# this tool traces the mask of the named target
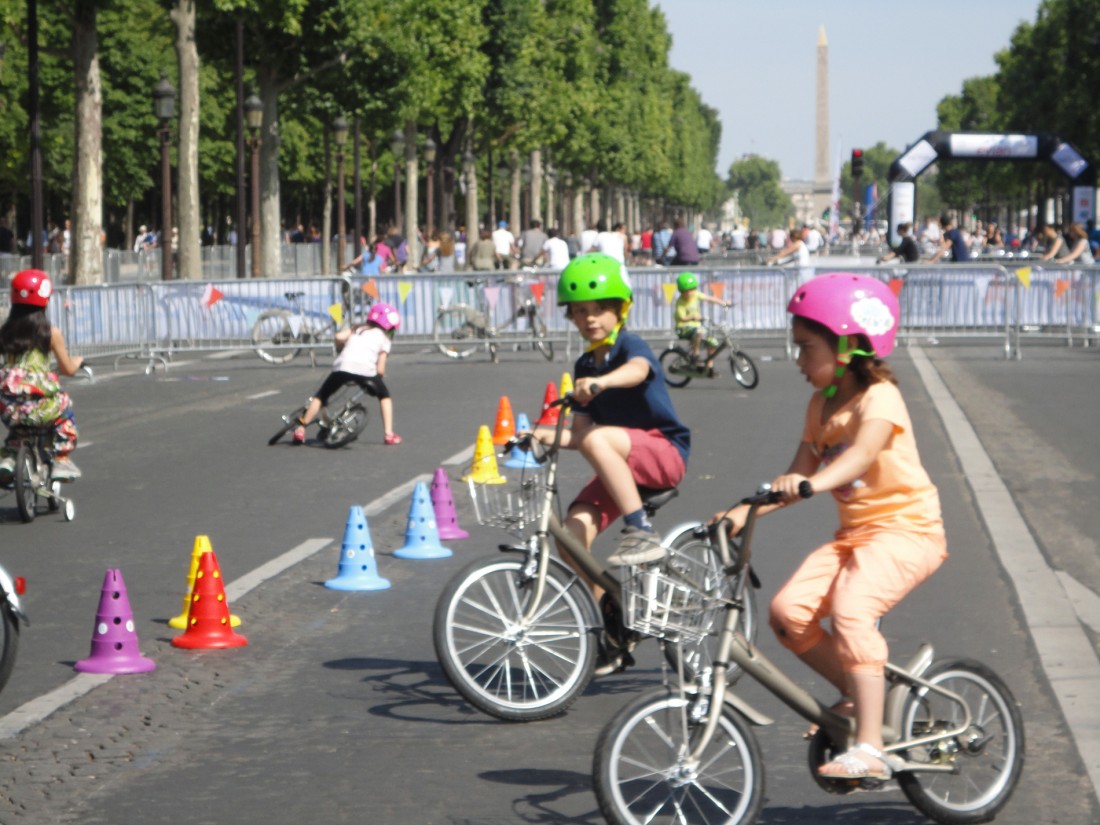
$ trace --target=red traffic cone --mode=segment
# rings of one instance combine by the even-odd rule
[[[201,554],[188,616],[188,626],[185,633],[170,640],[173,646],[188,649],[210,649],[240,647],[249,644],[246,638],[232,630],[229,609],[220,570],[214,551]]]
[[[536,423],[537,426],[552,426],[558,423],[560,412],[560,407],[556,406],[551,406],[553,402],[558,400],[557,388],[553,382],[548,382],[545,393],[540,417]]]
[[[499,403],[492,439],[493,445],[502,446],[515,436],[515,421],[508,396],[502,396]]]

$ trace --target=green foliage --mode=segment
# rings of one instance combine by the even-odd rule
[[[795,212],[790,198],[780,187],[780,168],[778,162],[755,155],[746,155],[730,165],[727,182],[728,189],[737,195],[742,214],[747,217],[754,228],[785,226],[789,217]]]

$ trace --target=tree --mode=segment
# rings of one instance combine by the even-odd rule
[[[199,152],[200,119],[199,114],[199,58],[196,43],[196,0],[178,0],[170,15],[177,28],[176,49],[178,60],[180,109],[179,124],[178,203],[178,278],[197,279],[202,278],[200,250]],[[165,227],[164,236],[166,243],[171,236],[171,227]]]
[[[102,94],[98,53],[97,16],[98,0],[76,0],[73,8],[72,49],[75,102],[74,135],[75,155],[72,167],[72,204],[70,278],[77,285],[102,283],[104,279],[102,243],[102,171],[100,159],[102,154]]]
[[[790,197],[780,188],[780,168],[777,162],[754,155],[746,155],[731,164],[727,183],[729,190],[737,195],[741,210],[754,227],[785,226],[794,209]]]

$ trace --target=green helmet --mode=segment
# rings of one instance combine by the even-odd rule
[[[698,280],[695,274],[685,271],[678,276],[677,283],[679,291],[683,292],[689,290],[698,288]]]
[[[596,301],[606,299],[617,299],[628,301],[632,300],[632,290],[621,262],[611,256],[600,253],[590,253],[576,258],[567,265],[560,275],[557,290],[557,301],[559,305],[585,301]]]

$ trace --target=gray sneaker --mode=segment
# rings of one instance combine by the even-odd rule
[[[51,476],[54,480],[63,481],[70,481],[81,477],[82,474],[79,468],[68,458],[58,458],[53,461],[52,466]]]
[[[637,565],[650,563],[664,559],[668,552],[661,544],[661,536],[657,533],[630,526],[623,530],[624,536],[620,542],[616,551],[608,559],[609,565]]]

